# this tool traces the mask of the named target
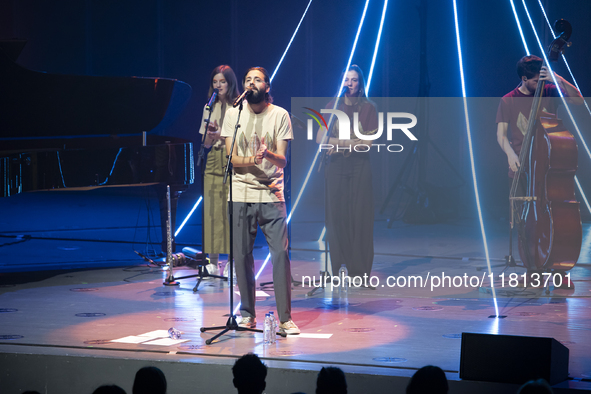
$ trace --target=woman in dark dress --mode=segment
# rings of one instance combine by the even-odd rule
[[[371,141],[357,139],[353,130],[354,113],[358,113],[358,131],[365,136],[375,134],[378,128],[378,115],[374,105],[365,95],[365,82],[362,70],[353,64],[346,72],[344,85],[347,89],[344,96],[338,99],[337,109],[346,113],[351,121],[351,140],[340,140],[338,136],[338,121],[325,142],[336,147],[329,152],[329,162],[325,169],[327,198],[326,217],[327,237],[330,253],[332,274],[337,275],[341,265],[345,265],[351,278],[371,274],[374,253],[373,240],[374,210],[370,161]],[[316,142],[321,143],[325,130],[320,129]],[[335,99],[326,108],[335,109]]]

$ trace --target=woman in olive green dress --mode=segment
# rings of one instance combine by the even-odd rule
[[[209,98],[215,89],[219,91],[212,110],[210,121],[204,143],[205,148],[212,149],[208,152],[204,176],[204,221],[203,225],[204,237],[203,251],[209,254],[210,263],[217,265],[219,258],[219,254],[227,254],[229,250],[229,225],[227,215],[227,209],[228,187],[223,184],[224,168],[226,157],[226,151],[224,141],[220,134],[226,109],[231,107],[234,100],[239,95],[237,80],[233,70],[227,65],[220,65],[213,70],[210,77]],[[210,113],[204,108],[202,121],[199,133],[205,134],[205,123]]]

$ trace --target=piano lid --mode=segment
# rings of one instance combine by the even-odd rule
[[[138,134],[144,131],[158,132],[173,122],[185,107],[191,95],[191,86],[179,80],[161,78],[85,76],[53,74],[29,70],[15,63],[6,53],[15,58],[14,52],[18,45],[0,41],[0,139],[70,136],[93,136],[123,134]]]

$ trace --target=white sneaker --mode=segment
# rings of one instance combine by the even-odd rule
[[[288,321],[283,323],[280,323],[279,326],[280,332],[282,332],[289,335],[295,335],[300,334],[300,330],[295,323],[291,320]]]
[[[239,325],[238,323],[239,327],[250,328],[256,328],[256,318],[252,317],[242,317],[240,322]]]

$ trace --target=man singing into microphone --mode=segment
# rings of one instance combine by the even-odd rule
[[[288,334],[299,334],[300,330],[291,318],[291,275],[288,245],[285,201],[283,191],[284,185],[283,168],[287,165],[286,154],[289,139],[294,139],[289,115],[286,110],[272,104],[269,75],[263,67],[253,67],[248,70],[243,79],[243,87],[252,91],[246,97],[246,102],[239,119],[240,125],[238,129],[232,157],[234,172],[232,180],[233,206],[233,250],[237,279],[241,297],[241,327],[256,328],[255,297],[255,275],[253,249],[257,231],[257,224],[261,227],[269,246],[273,268],[273,280],[280,330]],[[230,152],[233,133],[238,119],[238,108],[231,108],[226,113],[221,136],[225,137],[226,149]]]

